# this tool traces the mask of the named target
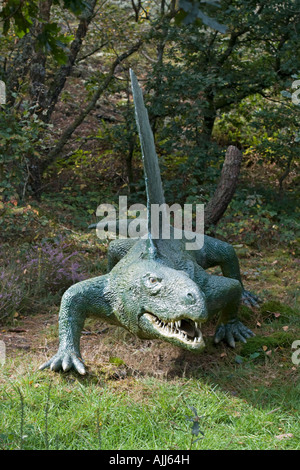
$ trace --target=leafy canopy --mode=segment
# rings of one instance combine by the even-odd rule
[[[21,38],[28,33],[36,20],[43,23],[43,20],[39,17],[40,13],[39,4],[38,0],[6,0],[0,14],[0,24],[2,24],[2,32],[4,36],[8,35],[10,29],[12,26],[17,37]],[[37,38],[37,46],[48,53],[50,52],[57,61],[61,63],[65,61],[66,57],[63,51],[64,46],[69,42],[69,38],[64,37],[60,32],[60,28],[56,22],[45,23],[42,31]],[[70,11],[77,16],[81,14],[87,6],[86,0],[53,0],[51,4],[59,6]]]

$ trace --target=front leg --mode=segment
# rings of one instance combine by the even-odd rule
[[[244,288],[240,271],[239,261],[235,251],[232,245],[217,239],[205,235],[204,240],[204,244],[201,250],[195,252],[195,257],[198,264],[205,269],[216,266],[220,266],[224,277],[238,280],[242,287],[242,294],[241,299],[244,304],[250,306],[258,307],[260,300],[258,297]]]
[[[206,296],[208,312],[210,316],[220,312],[220,316],[218,322],[215,334],[214,341],[216,344],[223,340],[228,343],[231,347],[235,348],[235,341],[239,341],[246,342],[247,338],[254,336],[251,330],[246,327],[238,318],[238,312],[242,294],[242,288],[240,283],[236,280],[220,276],[208,275],[204,276],[199,274],[197,283]]]
[[[90,315],[95,315],[106,318],[112,316],[109,301],[106,297],[106,289],[108,281],[108,275],[86,280],[73,285],[64,294],[61,301],[59,316],[59,348],[57,353],[49,360],[40,366],[40,370],[47,368],[56,371],[74,369],[83,376],[86,372],[80,352],[80,338],[86,317]]]

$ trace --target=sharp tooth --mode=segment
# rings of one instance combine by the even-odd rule
[[[197,341],[197,337],[195,337],[193,341],[193,343],[196,343]]]
[[[178,328],[181,328],[181,320],[180,320],[176,323],[178,323]]]

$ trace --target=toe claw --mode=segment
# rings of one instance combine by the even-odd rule
[[[217,329],[215,334],[214,341],[217,344],[223,340],[225,336],[225,328],[224,324],[221,324]]]
[[[231,348],[235,348],[235,342],[240,341],[246,343],[248,338],[255,336],[253,332],[242,324],[239,320],[235,319],[236,320],[232,320],[226,324],[220,324],[217,329],[215,335],[214,341],[217,345],[220,341],[225,340]]]
[[[50,367],[51,361],[52,360],[49,360],[47,361],[40,366],[39,367],[38,371],[39,370],[43,370]]]
[[[76,370],[79,374],[84,375],[86,374],[86,371],[82,361],[77,357],[73,359],[73,364]]]
[[[249,291],[245,290],[244,289],[242,296],[242,301],[244,304],[245,305],[249,307],[253,306],[254,307],[259,307],[259,303],[261,303],[261,299],[257,296]]]
[[[85,376],[86,372],[82,359],[75,352],[71,352],[59,351],[56,355],[46,362],[39,367],[39,370],[42,370],[46,368],[50,368],[50,370],[57,372],[61,370],[65,372],[69,371],[70,369],[74,369],[80,374]]]
[[[65,372],[71,369],[72,365],[72,361],[70,357],[68,356],[64,358],[62,362],[62,368],[64,372],[65,370]]]
[[[235,348],[235,342],[234,337],[231,331],[229,330],[227,330],[226,336],[226,340],[230,347]]]
[[[56,372],[60,370],[62,365],[62,359],[58,357],[59,358],[57,358],[52,362],[50,366],[50,370],[52,370]]]

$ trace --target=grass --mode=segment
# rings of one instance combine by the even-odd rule
[[[291,361],[290,336],[299,336],[299,317],[296,311],[277,301],[276,303],[265,302],[254,320],[260,323],[260,333],[245,345],[239,345],[235,351],[224,346],[214,348],[211,337],[207,339],[207,352],[199,358],[192,355],[176,351],[162,343],[148,344],[141,353],[140,344],[121,331],[107,331],[100,347],[99,339],[88,335],[83,340],[83,345],[88,357],[89,373],[85,378],[74,373],[60,374],[36,370],[42,360],[35,344],[24,362],[24,352],[10,356],[0,370],[0,446],[4,449],[73,449],[134,450],[241,449],[245,450],[300,449],[300,433],[299,419],[300,409],[299,394],[300,390],[299,369]],[[154,372],[158,365],[151,363],[151,357],[167,355],[170,363],[164,363],[165,374],[138,373],[124,352],[126,347],[143,369],[143,356]],[[47,340],[50,344],[57,344],[56,325],[50,324],[39,331],[38,345]],[[205,434],[199,439],[192,434],[192,413],[190,407],[195,409],[199,417],[199,429]],[[88,332],[94,331],[100,326],[90,319],[86,326]],[[100,349],[101,359],[92,357],[91,353],[94,349],[94,340]],[[283,315],[288,315],[291,331],[283,331],[287,319]]]
[[[239,397],[213,382],[210,377],[178,378],[174,380],[164,380],[151,378],[141,379],[130,379],[117,383],[98,384],[93,376],[83,379],[70,375],[50,376],[46,373],[37,373],[29,366],[25,376],[10,384],[11,366],[7,365],[2,377],[1,398],[1,444],[4,449],[101,449],[134,450],[138,449],[183,450],[191,448],[191,422],[186,418],[191,416],[190,405],[196,409],[200,418],[200,428],[204,434],[204,438],[192,445],[196,449],[299,449],[299,403],[296,390],[278,383],[271,393],[263,389],[253,389],[245,399],[243,395],[245,377],[254,372],[253,368],[243,367],[231,372],[231,380],[239,384],[241,393]],[[23,407],[19,394],[23,397]]]
[[[291,343],[300,338],[300,312],[298,304],[297,275],[298,261],[290,248],[265,248],[263,252],[244,246],[237,250],[246,287],[262,296],[263,304],[260,309],[241,308],[242,319],[257,335],[245,345],[238,344],[235,351],[221,344],[217,348],[213,344],[214,322],[204,327],[207,347],[203,354],[196,356],[159,341],[142,341],[134,338],[124,330],[90,319],[86,322],[82,342],[82,352],[88,366],[88,376],[81,377],[74,373],[58,374],[47,371],[37,371],[39,365],[56,351],[58,342],[57,325],[57,304],[36,299],[37,307],[33,311],[22,311],[0,329],[0,339],[7,344],[7,360],[0,368],[0,449],[59,449],[148,450],[225,449],[229,450],[286,449],[300,449],[300,433],[300,393],[299,366],[292,363]],[[91,235],[80,236],[71,231],[70,237],[76,249],[84,250],[91,277],[105,271],[105,247],[93,242]],[[192,434],[195,418],[192,409],[197,410],[199,429],[205,434]]]

